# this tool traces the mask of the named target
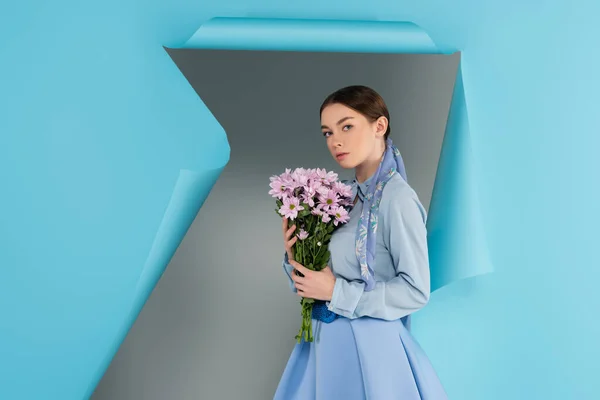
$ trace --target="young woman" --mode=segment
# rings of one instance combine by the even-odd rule
[[[283,267],[289,278],[292,291],[303,297],[315,299],[313,318],[314,341],[296,344],[289,359],[274,397],[278,400],[442,400],[448,398],[426,355],[409,332],[409,316],[427,304],[430,292],[430,283],[425,210],[414,191],[407,182],[401,155],[390,139],[390,118],[386,104],[379,94],[366,86],[349,86],[334,92],[325,99],[320,110],[322,132],[330,152],[341,167],[355,169],[355,178],[351,183],[355,199],[348,222],[334,230],[329,246],[331,257],[327,267],[321,271],[311,271],[293,260],[292,246],[296,242],[295,225],[289,226],[287,220],[283,219],[283,232],[286,252],[284,256]],[[333,320],[322,317],[323,313],[335,316]]]

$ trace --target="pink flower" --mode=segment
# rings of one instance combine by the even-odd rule
[[[341,200],[340,199],[339,204],[341,206],[352,206],[353,204],[353,199],[349,198],[345,198]]]
[[[327,172],[325,169],[321,169],[317,168],[316,173],[318,177],[319,180],[328,185],[329,185],[336,181],[339,175],[333,172]]]
[[[330,189],[331,190],[328,185],[320,185],[316,190],[317,194],[321,197],[326,197],[329,193]]]
[[[286,184],[282,181],[280,177],[273,177],[271,181],[270,186],[272,188],[269,192],[269,195],[276,198],[283,198],[283,197],[286,192],[286,188],[287,188]]]
[[[307,187],[311,190],[315,192],[320,188],[323,187],[323,183],[319,180],[317,180],[311,179],[309,182]]]
[[[319,216],[322,216],[324,213],[323,209],[323,205],[321,204],[319,204],[311,210],[311,214]]]
[[[320,202],[326,206],[325,209],[329,209],[338,206],[339,199],[338,199],[336,191],[332,190],[329,190],[326,196],[321,196],[319,200],[320,200]]]
[[[339,197],[348,197],[348,198],[352,196],[352,187],[339,181],[338,181],[334,183],[332,188],[341,196]]]
[[[304,186],[308,184],[309,176],[308,172],[306,169],[302,168],[298,168],[294,170],[294,171],[291,175],[296,185],[294,186],[299,187]]]
[[[348,212],[344,208],[340,206],[335,206],[337,207],[333,208],[331,213],[330,214],[335,217],[334,224],[334,225],[338,226],[338,223],[344,223],[348,222],[349,218]]]
[[[279,212],[281,215],[293,221],[298,215],[298,211],[304,210],[304,207],[300,205],[299,199],[295,197],[289,197],[285,196],[283,199],[283,204],[280,209]]]
[[[305,240],[309,236],[308,232],[303,229],[301,229],[299,233],[297,235],[300,240]]]
[[[314,197],[316,194],[316,190],[309,186],[305,186],[304,188],[303,186],[303,192],[301,196],[303,202],[307,203],[310,207],[314,207],[315,203],[314,201]]]
[[[330,222],[331,221],[331,217],[330,215],[326,213],[322,213],[321,217],[323,222],[326,223]]]
[[[322,179],[324,180],[326,176],[327,172],[325,169],[317,168],[315,170],[315,175],[316,179]]]
[[[284,173],[282,173],[280,177],[283,179],[288,180],[292,180],[291,169],[287,168],[286,168]]]
[[[311,193],[314,193],[314,197],[319,198],[323,196],[326,196],[329,191],[328,187],[316,182],[313,182],[310,186]]]
[[[309,177],[311,180],[312,181],[318,180],[319,178],[319,176],[317,172],[317,169],[314,168],[309,170]]]

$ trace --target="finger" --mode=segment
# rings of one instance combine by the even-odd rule
[[[297,274],[298,269],[294,269],[292,272],[292,280],[298,284],[300,285],[304,285],[304,283],[305,277],[301,276]]]
[[[296,235],[294,238],[293,238],[288,241],[287,240],[286,246],[289,250],[294,245],[298,238],[297,237]]]
[[[296,227],[296,225],[294,224],[288,229],[287,233],[290,234],[295,231]]]
[[[290,241],[285,243],[285,249],[287,253],[293,254],[293,246],[295,242],[294,241]]]
[[[283,217],[282,220],[282,226],[284,234],[285,232],[286,231],[288,226],[288,222],[287,217]]]
[[[314,271],[312,271],[295,261],[292,262],[290,262],[294,267],[306,277],[311,273]]]
[[[285,234],[287,240],[288,238],[288,241],[290,237],[293,233],[296,228],[296,226],[295,224],[287,230]]]

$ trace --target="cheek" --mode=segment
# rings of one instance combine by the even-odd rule
[[[326,145],[329,151],[332,152],[333,152],[334,148],[333,143],[331,139],[332,138],[326,138]]]
[[[351,142],[352,146],[356,152],[364,153],[368,151],[369,141],[368,132],[360,131],[356,130],[351,136]]]

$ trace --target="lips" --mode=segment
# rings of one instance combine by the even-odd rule
[[[340,160],[346,157],[349,153],[339,153],[337,154],[336,155],[336,159],[339,160]]]

